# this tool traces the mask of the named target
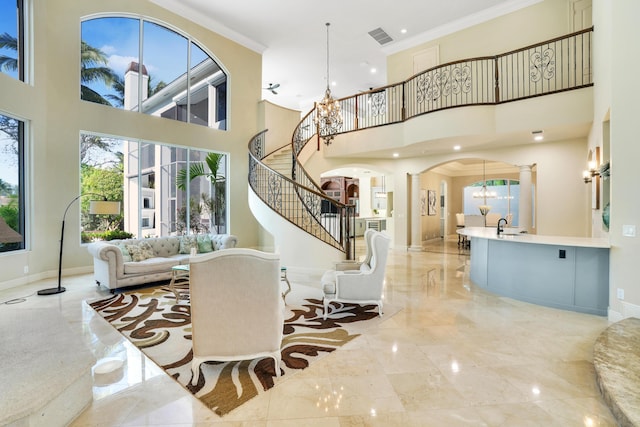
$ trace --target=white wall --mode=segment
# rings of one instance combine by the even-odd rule
[[[345,260],[345,254],[318,239],[312,238],[307,233],[285,219],[271,209],[249,189],[249,205],[255,216],[261,218],[267,230],[274,238],[274,246],[258,248],[261,250],[277,252],[280,256],[281,264],[295,273],[300,272],[306,272],[312,275],[317,276],[329,269],[333,269],[336,261]]]

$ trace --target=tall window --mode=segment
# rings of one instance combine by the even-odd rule
[[[484,183],[484,181],[477,182],[465,187],[463,202],[465,215],[480,215],[479,205],[490,205],[490,213],[497,213],[504,217],[511,214],[513,218],[511,226],[518,226],[519,208],[520,185],[518,180],[502,179],[490,179],[486,181],[487,191],[493,193],[497,196],[485,199],[474,197],[474,193],[478,192]]]
[[[88,101],[185,122],[226,130],[227,77],[218,64],[197,44],[187,36],[150,20],[128,17],[102,17],[82,21],[81,68],[81,99]]]
[[[88,215],[89,200],[82,200],[82,237],[84,243],[95,239],[107,239],[134,236],[139,238],[202,233],[227,233],[227,185],[228,155],[224,154],[138,140],[127,140],[91,134],[82,134],[80,146],[81,156],[81,187],[83,193],[99,193],[112,200],[122,200],[123,211],[120,217],[102,218]]]
[[[0,221],[0,252],[6,252],[25,249],[25,218],[24,151],[24,122],[0,113],[0,218],[4,221]]]
[[[24,50],[25,43],[24,32],[24,15],[23,0],[0,0],[0,72],[19,80],[24,81],[24,57],[25,59]]]

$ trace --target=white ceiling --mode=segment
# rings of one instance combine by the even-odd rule
[[[276,104],[306,112],[312,108],[313,102],[321,99],[326,87],[326,23],[330,22],[330,80],[336,83],[331,89],[334,97],[344,97],[388,84],[386,77],[386,56],[399,51],[533,4],[542,0],[396,0],[392,2],[364,0],[334,0],[312,1],[289,0],[150,0],[155,3],[256,51],[263,54],[263,67],[262,86],[267,87],[269,83],[280,84],[277,96],[263,89],[264,98]],[[382,46],[367,33],[377,28],[383,28],[394,40]]]

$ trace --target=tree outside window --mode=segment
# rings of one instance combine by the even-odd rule
[[[83,201],[82,232],[84,243],[96,239],[108,239],[131,235],[139,238],[210,232],[225,233],[227,220],[226,193],[227,155],[223,154],[134,140],[126,140],[88,134],[81,134],[81,183],[83,192],[101,193],[113,200],[122,200],[123,214],[119,217],[97,218],[87,214],[89,200]]]

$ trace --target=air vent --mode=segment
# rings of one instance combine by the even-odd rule
[[[394,40],[381,28],[378,28],[368,32],[369,35],[381,45],[383,45],[392,41]]]

